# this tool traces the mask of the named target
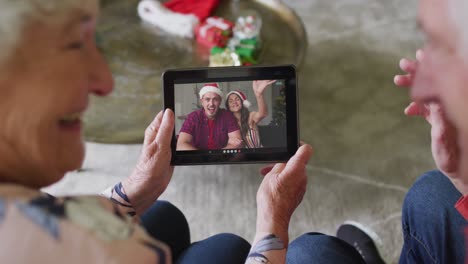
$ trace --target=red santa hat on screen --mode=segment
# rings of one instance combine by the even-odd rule
[[[221,98],[222,100],[223,96],[223,93],[219,87],[217,83],[208,83],[210,84],[205,84],[201,89],[199,93],[200,99],[202,99],[203,95],[204,95],[209,92],[212,92],[218,94]]]
[[[237,95],[241,98],[243,106],[246,108],[250,108],[251,104],[247,99],[246,95],[242,92],[238,90],[234,90],[234,91],[229,92],[226,97],[226,99],[227,97],[228,99],[231,94],[235,94]]]

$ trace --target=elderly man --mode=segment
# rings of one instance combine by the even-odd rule
[[[407,195],[403,210],[403,229],[405,242],[399,263],[462,263],[465,259],[465,251],[463,231],[466,227],[468,216],[468,155],[468,122],[466,118],[468,97],[468,32],[466,25],[468,10],[468,3],[463,0],[440,1],[436,0],[420,0],[419,18],[423,31],[428,35],[428,42],[423,51],[418,52],[417,61],[401,60],[401,68],[410,74],[408,76],[396,76],[395,81],[398,85],[412,86],[411,96],[414,101],[405,111],[409,114],[422,115],[431,124],[432,146],[433,156],[440,171],[430,172],[420,177],[413,186]]]
[[[223,94],[216,83],[204,85],[199,93],[202,108],[191,113],[187,117],[180,131],[177,144],[177,150],[204,150],[227,149],[233,149],[242,147],[243,143],[241,137],[239,125],[231,112],[224,109],[220,109],[220,105],[223,97]]]
[[[418,178],[407,194],[403,205],[402,222],[404,243],[400,258],[400,263],[463,263],[466,258],[465,233],[468,217],[468,121],[466,117],[468,110],[467,104],[468,100],[468,30],[466,26],[468,10],[468,2],[464,0],[420,0],[419,23],[428,38],[425,48],[417,52],[415,60],[401,59],[400,68],[409,74],[397,75],[394,82],[399,86],[411,87],[411,95],[413,102],[404,110],[407,115],[424,117],[431,126],[431,139],[432,153],[438,170],[428,172]],[[348,226],[340,228],[338,235],[359,249],[367,263],[382,263],[369,239],[359,229]]]

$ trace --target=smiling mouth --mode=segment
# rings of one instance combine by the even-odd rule
[[[62,117],[59,121],[59,123],[60,127],[69,130],[81,130],[82,117],[83,113],[82,112],[78,112],[76,113],[70,114]]]

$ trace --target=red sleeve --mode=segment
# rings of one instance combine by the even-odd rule
[[[468,195],[459,199],[455,205],[455,207],[462,216],[467,220],[468,220]]]
[[[184,132],[189,134],[193,136],[196,122],[196,112],[193,112],[189,114],[185,120],[180,130],[180,132]]]

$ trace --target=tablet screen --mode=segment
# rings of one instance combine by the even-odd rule
[[[205,164],[209,163],[262,162],[282,161],[290,157],[291,149],[297,149],[297,120],[296,105],[289,106],[287,105],[296,102],[287,97],[296,94],[287,91],[295,86],[295,80],[288,78],[265,79],[258,76],[240,77],[232,76],[227,80],[221,76],[214,78],[200,80],[179,78],[174,78],[171,82],[170,97],[165,88],[165,101],[169,99],[176,118],[174,131],[173,156],[174,164]],[[288,141],[288,125],[290,134],[288,143]],[[256,79],[247,80],[245,79],[257,77]],[[291,148],[291,144],[296,145]]]

